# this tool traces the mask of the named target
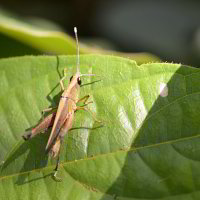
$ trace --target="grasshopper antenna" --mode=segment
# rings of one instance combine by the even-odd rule
[[[75,37],[76,41],[77,53],[77,72],[80,72],[79,66],[80,64],[80,57],[79,54],[80,56],[79,49],[79,45],[77,32],[77,28],[75,26],[74,28]]]
[[[79,45],[78,38],[77,29],[78,28],[74,27],[75,39],[76,39],[77,53],[77,73],[79,73],[81,77],[82,76],[95,76],[95,74],[80,74],[80,66],[79,68],[80,64],[80,58]]]

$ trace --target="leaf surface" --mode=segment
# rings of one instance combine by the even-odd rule
[[[199,74],[200,70],[179,64],[157,63],[138,65],[132,60],[111,56],[89,55],[80,57],[81,73],[93,73],[99,76],[82,78],[83,86],[81,90],[80,97],[90,93],[90,98],[94,103],[89,105],[89,108],[102,123],[96,122],[89,113],[82,111],[77,111],[73,129],[66,136],[61,152],[61,162],[59,174],[64,181],[57,183],[51,177],[56,161],[48,158],[44,151],[50,132],[40,135],[25,143],[21,137],[24,131],[36,125],[41,118],[41,111],[46,108],[58,105],[60,94],[59,80],[62,76],[63,68],[67,68],[67,78],[65,82],[66,88],[71,75],[76,71],[76,56],[27,56],[0,60],[0,161],[1,165],[0,180],[0,191],[1,199],[127,199],[164,199],[168,200],[181,199],[199,199],[199,190],[200,186],[199,175],[199,165],[200,151],[198,145],[199,139],[200,97]]]

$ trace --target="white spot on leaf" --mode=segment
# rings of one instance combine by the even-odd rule
[[[168,96],[168,89],[167,84],[163,83],[160,83],[160,96],[164,97]]]

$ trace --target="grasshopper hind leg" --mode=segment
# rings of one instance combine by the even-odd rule
[[[64,138],[65,137],[61,136],[57,139],[60,141],[60,145],[58,154],[57,155],[56,166],[54,170],[53,179],[60,182],[61,180],[62,182],[62,178],[58,177],[57,175],[60,162],[60,154],[61,146],[63,142]]]

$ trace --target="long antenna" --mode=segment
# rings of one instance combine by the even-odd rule
[[[77,29],[78,28],[74,27],[74,31],[76,40],[77,52],[77,72],[81,71],[79,69],[80,60],[79,55],[79,45],[77,33]]]
[[[78,28],[74,27],[74,31],[76,40],[77,52],[77,72],[78,72],[80,76],[97,76],[94,74],[80,74],[80,68],[79,70],[80,61],[79,46],[78,37],[77,33],[77,29]]]

